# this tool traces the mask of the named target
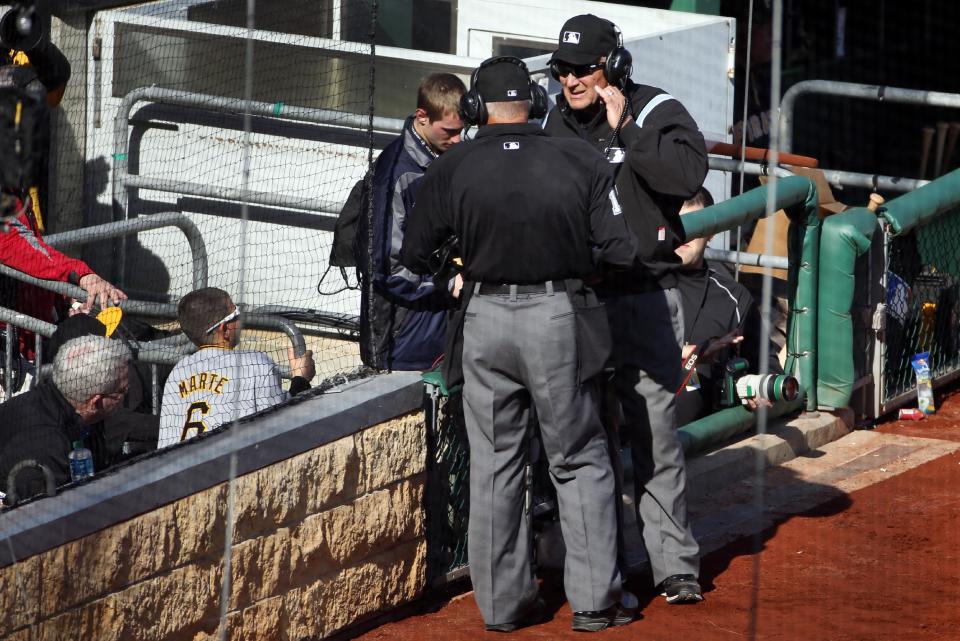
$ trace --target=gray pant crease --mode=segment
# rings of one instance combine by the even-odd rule
[[[537,590],[532,574],[529,515],[524,511],[524,471],[528,456],[527,425],[531,404],[536,407],[551,478],[557,490],[561,527],[567,550],[564,579],[567,598],[573,611],[604,609],[620,599],[621,581],[616,561],[616,521],[614,503],[614,480],[604,434],[590,389],[578,385],[574,314],[566,294],[511,297],[474,295],[464,321],[464,413],[471,452],[468,548],[471,576],[477,602],[486,624],[510,623],[520,617]]]
[[[699,546],[693,535],[687,513],[685,460],[677,432],[675,393],[682,380],[680,347],[683,342],[683,318],[679,295],[676,288],[648,293],[616,296],[605,300],[613,338],[617,393],[623,408],[634,471],[637,518],[656,585],[673,574],[699,575]]]

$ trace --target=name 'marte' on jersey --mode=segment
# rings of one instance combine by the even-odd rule
[[[165,384],[161,412],[159,447],[163,447],[198,435],[240,418],[268,408],[287,399],[289,395],[281,388],[281,376],[278,366],[263,352],[214,348],[204,348],[184,358],[175,366]]]
[[[224,385],[230,381],[229,378],[217,372],[200,372],[202,373],[190,375],[188,379],[181,379],[178,384],[179,393],[181,398],[186,398],[195,392],[201,391],[205,391],[220,395],[224,394]]]

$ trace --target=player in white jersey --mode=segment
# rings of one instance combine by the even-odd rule
[[[290,365],[293,376],[289,394],[282,389],[280,369],[264,352],[235,349],[240,337],[239,312],[227,292],[216,288],[203,288],[190,293],[180,301],[178,312],[181,328],[197,347],[198,351],[180,360],[170,374],[164,387],[158,447],[163,447],[176,443],[277,404],[310,387],[309,381],[316,374],[311,350],[298,358],[289,350]]]

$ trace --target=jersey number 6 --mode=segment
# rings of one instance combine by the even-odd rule
[[[210,405],[205,401],[198,401],[190,405],[186,414],[186,420],[183,426],[181,437],[181,441],[188,439],[188,432],[191,428],[197,430],[196,435],[200,435],[207,430],[207,424],[201,419],[210,412]],[[195,412],[199,412],[199,417],[195,418],[194,415]]]

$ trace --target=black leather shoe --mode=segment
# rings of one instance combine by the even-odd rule
[[[704,598],[699,583],[694,575],[687,574],[685,575],[673,575],[664,580],[661,584],[662,596],[666,597],[666,601],[670,604],[686,604],[702,602]]]
[[[619,602],[601,611],[588,611],[574,612],[572,627],[573,631],[590,632],[597,632],[612,627],[620,627],[628,624],[635,619],[638,602],[636,596],[624,589]]]
[[[485,625],[486,631],[501,632],[511,632],[524,627],[541,623],[547,620],[548,616],[546,605],[543,599],[538,597],[521,617],[515,621],[506,623]]]

